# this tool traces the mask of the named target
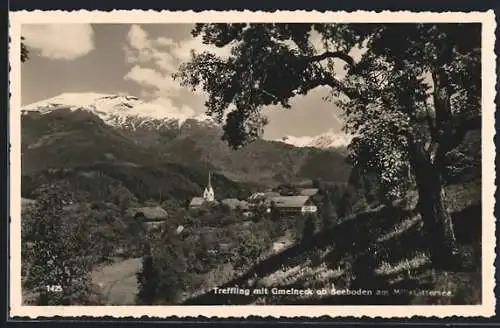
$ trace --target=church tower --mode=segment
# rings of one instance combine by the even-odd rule
[[[211,184],[211,173],[209,170],[208,179],[208,183],[203,193],[203,199],[208,202],[213,202],[215,199],[214,191]]]

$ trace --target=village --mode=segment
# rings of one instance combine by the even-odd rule
[[[244,217],[249,218],[255,215],[257,209],[269,213],[276,211],[281,215],[296,216],[317,213],[318,209],[316,204],[312,201],[312,197],[318,194],[319,188],[298,188],[295,193],[289,191],[285,194],[271,189],[253,193],[247,199],[227,198],[216,200],[215,191],[211,182],[211,172],[209,172],[207,184],[201,196],[193,197],[189,202],[187,206],[187,211],[193,211],[206,206],[217,206],[221,205],[226,207],[233,211],[239,211]],[[159,205],[155,205],[128,209],[128,214],[136,219],[140,218],[150,228],[154,228],[160,226],[164,221],[168,219],[169,213]]]

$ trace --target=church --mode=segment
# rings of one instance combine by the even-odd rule
[[[189,208],[197,208],[201,206],[206,203],[212,203],[216,202],[215,199],[215,195],[214,190],[211,184],[211,173],[209,170],[208,177],[208,183],[203,192],[203,193],[202,197],[194,197],[191,201],[189,205]]]

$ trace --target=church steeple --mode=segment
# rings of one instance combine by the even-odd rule
[[[211,202],[215,200],[214,190],[213,189],[211,183],[211,173],[209,170],[208,175],[208,183],[203,193],[203,197],[205,201]]]

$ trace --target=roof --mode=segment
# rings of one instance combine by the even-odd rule
[[[148,228],[154,228],[161,227],[162,221],[157,220],[153,220],[151,221],[146,221],[145,223],[147,224]]]
[[[162,207],[158,206],[151,206],[149,207],[142,207],[130,208],[127,210],[127,214],[131,216],[135,216],[137,213],[141,213],[142,212],[146,218],[146,219],[151,220],[160,220],[168,218],[168,214]]]
[[[301,207],[305,205],[309,199],[311,197],[307,196],[280,196],[278,197],[274,197],[270,200],[274,202],[274,203],[276,207]]]
[[[190,206],[199,206],[203,205],[204,201],[205,202],[204,198],[200,197],[193,197],[189,205]]]
[[[280,195],[280,193],[279,192],[269,191],[264,193],[264,197],[269,198],[279,197]]]
[[[304,188],[300,190],[300,195],[305,196],[312,196],[316,195],[319,191],[319,189],[317,188]]]

